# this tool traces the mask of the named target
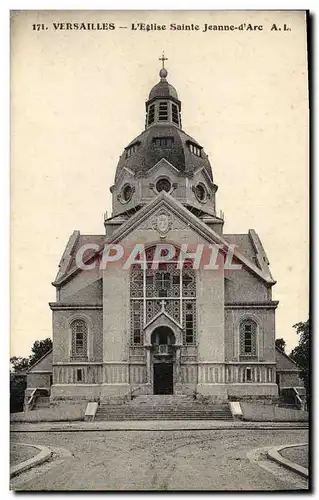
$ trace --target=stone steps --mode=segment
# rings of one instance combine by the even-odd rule
[[[134,397],[134,399],[128,404],[132,404],[133,402],[142,403],[162,403],[160,404],[166,403],[164,404],[171,403],[175,403],[195,401],[196,402],[191,396],[185,395],[175,395],[169,394],[171,395],[142,395]]]
[[[95,417],[96,421],[110,420],[114,421],[133,420],[233,420],[228,404],[220,405],[215,405],[202,403],[192,400],[171,398],[170,400],[161,398],[153,399],[148,396],[143,403],[140,400],[138,405],[136,401],[132,401],[122,404],[110,404],[104,403],[100,404]]]
[[[175,413],[161,412],[143,413],[145,412],[135,413],[130,413],[124,414],[119,411],[118,413],[101,412],[98,410],[95,417],[95,421],[122,421],[137,420],[135,421],[144,420],[226,420],[228,421],[233,420],[232,415],[227,413],[217,413],[213,411],[206,413],[184,413],[177,412]]]

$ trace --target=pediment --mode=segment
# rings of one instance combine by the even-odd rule
[[[123,167],[121,171],[116,180],[116,186],[118,186],[123,182],[129,178],[134,178],[135,175],[133,171],[126,167]]]
[[[178,175],[180,174],[180,171],[175,167],[167,160],[163,158],[155,164],[149,170],[147,174],[147,176],[152,176],[155,171],[157,175],[162,175],[164,171],[168,171],[167,170],[173,174]]]
[[[151,336],[153,332],[154,332],[156,328],[165,326],[171,329],[174,334],[175,338],[175,345],[182,345],[183,341],[183,331],[181,325],[172,317],[164,310],[162,310],[145,326],[144,331],[144,345],[151,345]]]
[[[158,195],[125,222],[106,240],[100,245],[100,249],[96,252],[96,256],[103,252],[104,244],[117,244],[129,237],[129,235],[140,228],[144,229],[148,227],[158,230],[158,236],[164,238],[168,235],[169,239],[169,231],[175,223],[174,229],[180,229],[186,228],[195,232],[205,243],[222,245],[220,251],[226,255],[230,247],[234,258],[250,272],[269,285],[276,284],[271,275],[258,267],[253,262],[243,255],[220,235],[218,234],[192,213],[177,200],[164,191],[161,191]],[[53,284],[60,285],[74,274],[80,271],[80,269],[73,269],[58,282]]]
[[[156,211],[140,224],[138,227],[139,230],[153,230],[157,231],[158,235],[162,238],[166,237],[171,229],[179,229],[177,230],[189,229],[188,224],[175,214],[174,214],[166,207],[159,207]]]
[[[214,186],[213,185],[213,182],[211,178],[207,172],[208,171],[204,168],[206,167],[201,167],[194,172],[194,177],[202,175],[203,177],[210,187]]]
[[[192,230],[202,236],[205,241],[206,238],[203,229],[209,234],[209,242],[213,234],[217,236],[216,242],[220,243],[220,237],[212,231],[186,208],[178,201],[164,191],[162,191],[149,203],[142,208],[138,213],[133,216],[114,233],[111,238],[112,242],[119,242],[125,239],[132,231],[141,230],[153,229],[157,231],[159,237],[164,237],[169,234],[169,229],[183,229]],[[227,245],[226,241],[223,242]]]

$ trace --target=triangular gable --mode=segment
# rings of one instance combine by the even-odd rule
[[[253,247],[255,251],[256,255],[255,257],[258,263],[260,268],[264,271],[269,273],[270,276],[273,280],[269,267],[269,261],[263,246],[259,237],[255,230],[251,229],[250,228],[248,233]]]
[[[161,311],[160,311],[145,325],[145,329],[152,325],[156,325],[158,321],[158,319],[165,316],[168,320],[168,321],[172,323],[173,326],[177,326],[182,329],[182,325],[179,324],[167,311],[163,310]]]
[[[118,185],[120,184],[122,180],[126,179],[129,177],[134,177],[135,174],[134,173],[132,170],[125,166],[124,166],[120,172],[117,178],[116,179],[116,185]]]
[[[188,225],[192,229],[210,243],[222,244],[226,249],[225,254],[230,245],[225,239],[210,228],[197,217],[188,210],[177,200],[164,191],[161,191],[157,197],[148,204],[143,207],[138,213],[133,216],[116,231],[111,235],[109,243],[118,243],[134,230],[145,220],[150,217],[158,210],[163,207],[169,208],[171,212]],[[258,276],[264,281],[270,284],[275,284],[274,280],[266,273],[261,270],[252,262],[245,257],[235,248],[234,251],[234,257],[248,269]]]
[[[63,277],[67,272],[71,263],[73,258],[72,254],[74,249],[77,244],[80,235],[80,231],[76,230],[74,230],[72,234],[69,238],[69,239],[59,263],[59,268],[55,281],[57,281]]]
[[[161,208],[168,208],[171,213],[187,224],[188,227],[193,230],[209,243],[221,244],[224,248],[224,254],[230,246],[227,241],[188,210],[177,200],[164,191],[161,191],[157,196],[118,228],[104,243],[115,244],[120,242],[125,238],[147,219],[153,215],[157,211]],[[245,257],[235,248],[233,252],[234,257],[246,268],[268,284],[272,285],[276,283],[269,274],[258,268],[255,264]],[[53,285],[58,286],[75,274],[82,270],[74,267],[69,274],[63,277],[60,282],[56,281]],[[104,245],[101,245],[100,249],[96,254],[103,252]]]
[[[50,351],[49,351],[43,356],[30,368],[28,369],[26,373],[33,373],[38,372],[36,373],[44,372],[42,373],[52,372],[53,354],[52,348]]]
[[[147,176],[151,175],[154,170],[158,171],[161,167],[167,168],[174,174],[180,174],[180,171],[170,163],[167,159],[163,158],[160,160],[149,169],[147,173]]]
[[[194,176],[198,175],[198,174],[202,173],[203,176],[207,182],[210,186],[213,186],[213,181],[211,177],[209,175],[205,167],[201,167],[195,171],[194,172]]]
[[[144,346],[151,346],[151,336],[155,329],[159,327],[165,326],[171,329],[175,337],[175,345],[183,345],[183,330],[181,325],[171,316],[164,310],[161,310],[145,327],[143,331],[144,333]]]
[[[276,364],[276,369],[277,371],[284,370],[291,370],[300,372],[301,370],[293,359],[290,357],[283,351],[277,347],[275,348]]]

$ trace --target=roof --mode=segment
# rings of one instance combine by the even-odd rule
[[[170,84],[165,80],[163,79],[152,88],[149,94],[149,100],[151,100],[157,97],[163,98],[166,97],[173,97],[173,98],[178,100],[178,95],[176,89]]]
[[[156,124],[147,129],[129,143],[126,149],[135,143],[139,144],[137,150],[128,157],[125,149],[120,158],[117,167],[115,177],[115,183],[124,167],[129,169],[136,174],[137,173],[145,174],[157,163],[164,158],[179,171],[191,175],[199,168],[203,167],[213,182],[212,169],[208,157],[201,146],[196,140],[174,125],[164,124]],[[173,141],[172,146],[166,148],[162,146],[155,140],[158,137],[172,137]],[[201,157],[192,154],[187,143],[192,143],[201,149]]]
[[[289,356],[283,351],[276,346],[275,349],[276,355],[277,371],[283,370],[296,371],[300,372],[301,370],[293,359]]]
[[[27,371],[27,373],[34,372],[32,371],[37,371],[41,372],[42,370],[45,372],[52,370],[52,356],[53,352],[51,348],[47,353],[46,353],[30,367]]]
[[[223,237],[231,244],[235,245],[239,249],[242,254],[253,261],[254,261],[256,255],[250,239],[249,234],[224,234]]]
[[[59,265],[59,269],[55,280],[59,280],[65,274],[67,270],[71,268],[76,264],[75,259],[77,252],[83,245],[90,244],[95,244],[99,246],[103,245],[106,238],[106,235],[81,235],[79,231],[76,229],[70,237],[60,261]],[[85,253],[84,256],[85,259]]]

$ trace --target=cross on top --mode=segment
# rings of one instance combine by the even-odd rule
[[[164,62],[168,60],[168,58],[165,58],[164,53],[164,52],[163,50],[162,57],[159,58],[160,61],[162,61],[162,67],[164,70]]]

